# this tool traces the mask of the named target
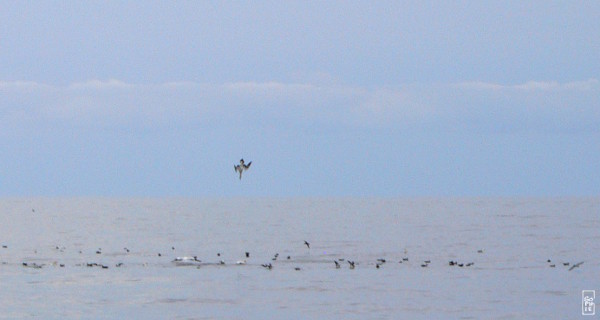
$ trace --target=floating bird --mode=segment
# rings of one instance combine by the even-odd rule
[[[267,269],[271,270],[273,267],[271,263],[267,264],[262,264],[261,266]]]
[[[249,169],[251,165],[252,161],[251,161],[246,165],[244,161],[244,159],[240,159],[240,164],[238,165],[234,165],[234,170],[237,172],[239,172],[239,177],[240,181],[242,177],[242,172]]]
[[[338,269],[340,268],[340,264],[336,261],[334,259],[334,262],[337,270]]]
[[[578,267],[582,265],[584,262],[582,261],[573,265],[569,268],[569,271],[573,270],[573,269]]]
[[[246,259],[247,258],[249,258],[250,254],[249,252],[245,252]]]
[[[189,257],[190,256],[185,256],[183,257],[179,257],[175,258],[172,262],[177,266],[185,266],[196,265],[196,266],[200,265],[201,261],[201,260],[198,259],[197,256]]]
[[[182,257],[176,257],[173,261],[173,262],[177,262],[190,261],[201,262],[201,260],[198,260],[197,256],[189,257],[190,256],[186,256]]]
[[[36,269],[40,269],[46,264],[40,264],[42,265],[35,263],[31,263],[31,264],[24,262],[21,264],[25,267],[28,267]]]
[[[304,243],[307,247],[308,248],[310,249],[310,243],[308,243],[305,239]]]
[[[349,265],[350,265],[350,269],[354,269],[355,267],[355,262],[353,261],[348,261]]]
[[[239,260],[235,262],[237,263],[235,264],[240,265],[244,265],[246,264],[246,260]]]

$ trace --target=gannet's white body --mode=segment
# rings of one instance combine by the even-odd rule
[[[234,170],[237,172],[239,172],[239,177],[240,181],[242,177],[242,172],[249,169],[251,165],[252,161],[250,161],[247,165],[245,164],[243,159],[240,159],[240,164],[238,165],[234,165]]]

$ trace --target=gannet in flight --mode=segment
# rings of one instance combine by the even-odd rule
[[[249,169],[251,165],[252,161],[250,161],[247,165],[245,164],[243,159],[240,159],[240,164],[238,165],[234,165],[234,170],[237,172],[239,172],[239,177],[240,181],[242,177],[242,172]]]

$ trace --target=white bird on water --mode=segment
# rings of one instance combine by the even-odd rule
[[[239,172],[239,177],[240,181],[242,177],[242,172],[249,169],[252,163],[252,161],[251,161],[246,165],[244,161],[244,159],[240,159],[240,164],[238,165],[234,165],[234,170],[237,172]]]

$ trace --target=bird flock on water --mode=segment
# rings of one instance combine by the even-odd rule
[[[309,260],[305,252],[299,253],[298,258],[288,255],[280,259],[280,254],[276,252],[268,262],[262,261],[258,261],[252,264],[250,251],[244,252],[239,259],[227,262],[223,257],[222,253],[218,251],[216,260],[208,259],[209,260],[200,259],[197,255],[189,256],[174,256],[175,247],[171,245],[172,254],[164,254],[158,251],[154,256],[159,259],[169,258],[163,261],[177,267],[187,267],[192,266],[199,269],[208,266],[219,266],[232,265],[243,266],[250,265],[259,266],[270,271],[275,268],[275,264],[279,261],[286,261],[282,266],[288,266],[292,264],[294,270],[298,271],[302,270],[301,263],[311,263],[326,266],[331,262],[331,268],[341,269],[345,266],[349,269],[354,269],[361,264],[353,259],[340,258],[336,259],[331,259],[323,257],[315,257],[311,255]],[[84,262],[76,263],[72,266],[78,267],[82,267],[106,269],[113,267],[119,268],[131,265],[139,264],[139,262],[126,263],[126,259],[122,259],[114,264],[109,264],[102,262]],[[388,258],[378,258],[373,261],[364,261],[362,264],[365,268],[374,267],[379,269],[393,261],[399,264],[411,264],[408,255],[403,257],[394,259]],[[67,263],[54,261],[50,263],[40,263],[41,258],[34,261],[23,261],[19,264],[25,267],[35,269],[41,269],[47,267],[58,267],[62,268],[67,267]],[[446,265],[452,267],[467,268],[475,266],[475,262],[463,262],[456,260],[450,260]],[[140,255],[140,253],[133,252],[125,246],[119,254],[112,252],[108,253],[112,257],[118,256],[123,258],[129,255]],[[559,263],[569,271],[571,271],[582,266],[585,261],[581,261],[576,263],[564,262]],[[411,265],[416,265],[422,268],[427,268],[433,264],[431,259],[426,259]],[[102,248],[94,250],[95,256],[101,256],[105,254]],[[546,261],[550,268],[556,268],[557,264],[550,259]],[[308,241],[304,241],[305,250],[311,250],[311,245]],[[54,249],[60,252],[65,252],[65,247],[56,246]],[[150,261],[141,264],[147,266],[158,261]],[[1,265],[10,265],[11,263],[2,260]],[[9,250],[8,245],[2,245],[2,250]],[[85,256],[82,250],[77,250],[80,255]],[[478,250],[478,254],[483,254],[483,250]],[[153,256],[146,253],[142,256]]]

